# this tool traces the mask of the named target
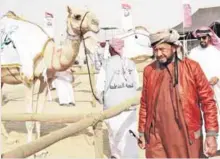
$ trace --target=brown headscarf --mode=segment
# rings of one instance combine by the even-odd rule
[[[180,36],[176,30],[172,29],[165,29],[167,30],[163,30],[153,34],[150,34],[150,39],[152,47],[153,47],[158,44],[160,44],[164,42],[175,44],[175,45],[180,46],[182,45],[180,41],[178,40]]]

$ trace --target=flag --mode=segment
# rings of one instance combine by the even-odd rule
[[[187,4],[183,4],[184,17],[183,26],[184,28],[189,27],[193,26],[192,25],[191,9],[191,7],[189,3],[185,3]]]
[[[124,16],[127,17],[130,15],[131,6],[129,4],[125,3],[121,4],[122,8],[124,11]]]
[[[122,16],[121,20],[122,28],[124,31],[127,31],[133,28],[132,16],[131,12],[131,8],[132,8],[130,4],[126,3],[122,3],[121,6],[122,12]]]
[[[54,18],[53,14],[48,12],[45,12],[45,18]]]
[[[52,13],[46,12],[45,13],[45,26],[50,27],[54,26],[53,25],[53,21],[54,17]]]
[[[123,9],[131,9],[131,6],[130,5],[126,3],[123,3],[121,4]]]
[[[54,15],[52,13],[45,11],[44,18],[44,30],[48,33],[50,37],[54,37]]]

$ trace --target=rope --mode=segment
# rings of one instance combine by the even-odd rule
[[[85,18],[89,12],[86,12],[85,15],[84,15],[80,25],[80,36],[81,36],[84,48],[85,58],[86,56],[86,61],[88,72],[90,85],[92,93],[94,97],[98,102],[99,100],[99,99],[96,95],[93,88],[92,83],[91,74],[88,61],[88,55],[86,51],[86,46],[85,41],[83,37],[82,25]]]

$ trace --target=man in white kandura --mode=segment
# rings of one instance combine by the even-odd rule
[[[195,30],[194,35],[200,42],[200,45],[195,48],[191,50],[189,57],[190,58],[198,62],[203,70],[208,80],[214,91],[217,104],[218,108],[218,112],[219,112],[220,100],[220,85],[219,81],[220,75],[220,40],[218,37],[211,28],[207,27],[202,27],[200,28]],[[218,136],[217,140],[218,145],[218,149],[216,150],[220,150],[220,140]],[[220,114],[218,114],[218,121],[220,121]],[[203,134],[205,134],[204,129],[203,127]]]
[[[109,50],[111,57],[104,61],[101,68],[97,78],[97,82],[96,86],[97,92],[104,106],[104,110],[121,103],[137,95],[137,90],[139,87],[139,79],[135,64],[135,63],[127,58],[123,57],[123,53],[124,41],[120,39],[111,39],[110,44]],[[138,149],[137,140],[129,133],[129,129],[130,130],[137,134],[137,127],[136,106],[132,106],[129,110],[127,110],[116,116],[106,120],[106,124],[108,128],[110,148],[111,152],[111,158],[118,158],[116,159],[125,158],[138,158]]]
[[[54,82],[56,89],[59,100],[59,104],[62,106],[75,106],[75,102],[73,88],[72,84],[73,80],[72,72],[69,68],[68,70],[60,72],[56,72],[56,78]]]

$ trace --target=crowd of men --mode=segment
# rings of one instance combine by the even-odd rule
[[[220,147],[217,143],[218,139],[219,125],[218,126],[219,111],[218,106],[220,98],[220,87],[219,83],[220,71],[220,65],[217,64],[220,59],[220,40],[210,28],[206,27],[198,28],[193,35],[200,41],[200,45],[189,52],[189,56],[185,56],[182,44],[179,40],[180,37],[177,31],[172,29],[163,30],[150,35],[151,45],[154,51],[155,61],[144,68],[142,93],[140,101],[139,118],[136,116],[137,106],[133,105],[129,110],[125,111],[118,115],[105,121],[108,128],[110,149],[111,149],[111,158],[138,158],[139,147],[146,150],[146,158],[191,158],[210,157],[215,156]],[[103,62],[97,80],[97,91],[104,110],[120,103],[136,95],[140,87],[138,75],[135,64],[127,58],[123,57],[123,52],[124,42],[120,39],[112,39],[110,42],[109,51],[112,56]],[[139,136],[138,140],[131,135],[130,131]]]
[[[143,77],[142,93],[140,100],[140,110],[137,105],[132,105],[130,109],[125,111],[120,114],[105,121],[108,129],[111,158],[139,158],[139,148],[145,149],[146,158],[190,158],[211,157],[215,156],[220,148],[220,143],[218,142],[219,122],[220,86],[219,82],[220,74],[220,41],[216,34],[209,27],[202,27],[194,31],[194,36],[200,41],[200,45],[190,51],[189,55],[185,55],[182,44],[179,40],[180,36],[176,30],[172,29],[163,30],[150,35],[151,45],[153,49],[155,60],[144,68]],[[97,78],[96,89],[99,101],[103,106],[103,110],[105,110],[135,96],[141,88],[139,81],[139,77],[135,63],[131,60],[123,56],[124,41],[121,39],[113,38],[109,43],[109,52],[111,57],[101,62]],[[73,81],[67,72],[57,75],[56,83],[61,104],[75,104],[74,99],[68,96],[62,97],[64,93],[58,89],[60,88],[68,90],[70,96],[73,97],[72,91],[67,89],[73,86],[67,85]],[[138,140],[129,133],[140,135]],[[137,111],[139,111],[139,117],[137,117]],[[61,98],[69,98],[63,100]],[[68,78],[63,79],[64,76]]]

